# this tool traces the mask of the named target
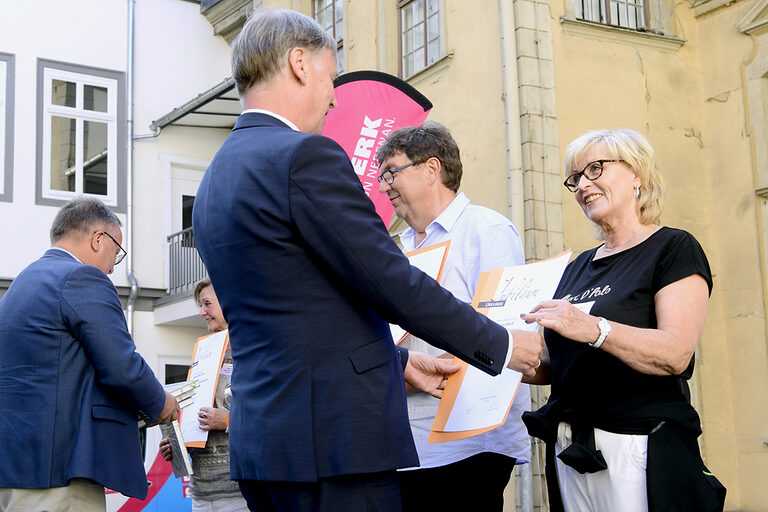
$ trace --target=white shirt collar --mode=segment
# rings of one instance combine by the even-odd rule
[[[265,114],[273,117],[279,120],[287,125],[295,131],[300,131],[298,127],[294,123],[282,116],[273,112],[267,110],[261,109],[247,109],[240,114],[252,113],[256,113]]]
[[[460,192],[442,212],[429,224],[425,230],[427,234],[422,244],[428,239],[431,232],[438,226],[442,227],[447,232],[451,230],[466,207],[469,205],[470,201],[464,193]],[[416,231],[409,227],[400,236],[401,239],[406,238],[413,239],[416,235]]]
[[[73,258],[78,262],[82,264],[83,263],[79,258],[69,251],[60,247],[55,246],[50,248],[51,249],[61,251],[69,255]]]

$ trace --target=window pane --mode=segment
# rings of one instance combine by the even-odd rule
[[[424,0],[416,0],[412,3],[414,14],[413,12],[414,20],[414,24],[423,22],[424,16]]]
[[[427,8],[427,12],[428,16],[438,12],[438,10],[439,0],[428,0]]]
[[[340,23],[343,18],[343,0],[335,0],[335,19],[336,23]]]
[[[409,4],[402,9],[402,27],[403,31],[407,31],[409,29],[413,26],[413,4]]]
[[[410,54],[403,57],[403,73],[404,77],[408,77],[414,73],[413,64],[413,56],[414,55]]]
[[[428,50],[428,64],[431,64],[438,60],[439,56],[439,40],[434,40],[429,43]]]
[[[186,229],[192,227],[192,213],[195,196],[186,195],[182,195],[182,229]]]
[[[414,72],[423,69],[425,66],[425,54],[424,47],[421,47],[414,52]]]
[[[415,26],[413,31],[414,33],[414,48],[422,48],[425,44],[425,37],[424,30],[425,28],[424,23],[420,23]]]
[[[343,47],[339,47],[341,48],[337,48],[336,58],[337,66],[337,72],[339,75],[343,73],[344,69],[343,70],[344,56],[345,52]]]
[[[58,116],[51,116],[51,189],[75,192],[76,175],[75,164],[76,120]]]
[[[435,39],[439,37],[439,15],[433,15],[428,18],[427,22],[428,30],[428,34],[429,40]]]
[[[54,79],[52,81],[52,94],[51,103],[54,105],[58,105],[76,108],[76,85],[74,82],[70,82]]]
[[[414,31],[410,30],[403,33],[403,55],[410,54],[413,50],[414,45],[413,42],[413,32]]]
[[[83,159],[83,169],[84,185],[83,189],[85,193],[103,195],[107,195],[107,172],[108,166],[107,143],[108,127],[106,123],[90,121],[84,121],[84,131],[83,138],[84,144]]]
[[[337,0],[335,10],[335,24],[334,22],[336,40],[337,42],[342,40],[344,37],[343,9],[342,1]]]
[[[94,111],[103,112],[107,112],[108,106],[107,100],[108,98],[107,89],[103,87],[92,86],[90,85],[84,85],[84,109]]]

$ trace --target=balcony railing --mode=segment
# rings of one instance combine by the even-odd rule
[[[207,276],[207,271],[197,251],[192,228],[190,227],[167,237],[169,252],[169,295],[180,294],[192,290],[196,282]]]

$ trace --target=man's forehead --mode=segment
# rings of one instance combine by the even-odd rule
[[[396,151],[388,156],[384,158],[381,167],[382,169],[396,167],[398,163],[404,160],[408,161],[408,157],[404,151]]]

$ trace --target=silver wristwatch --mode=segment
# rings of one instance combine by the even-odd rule
[[[611,331],[611,327],[607,320],[602,317],[598,317],[598,326],[600,333],[598,337],[595,342],[588,344],[592,347],[597,349],[602,345],[607,336]]]

